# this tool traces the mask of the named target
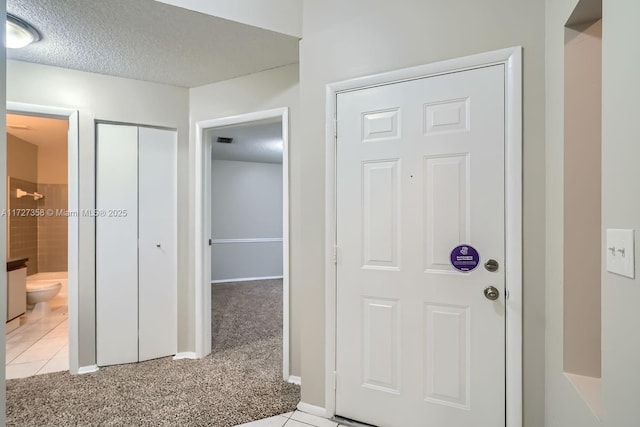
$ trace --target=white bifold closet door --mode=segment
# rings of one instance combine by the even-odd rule
[[[97,364],[101,366],[141,361],[175,354],[177,350],[177,136],[175,131],[126,125],[107,124],[99,123],[97,127],[96,160],[96,307]]]

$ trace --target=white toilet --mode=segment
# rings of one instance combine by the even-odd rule
[[[61,284],[60,280],[50,279],[35,279],[35,280],[27,278],[26,288],[27,302],[28,308],[33,307],[31,314],[33,316],[39,317],[45,314],[49,311],[49,301],[57,295],[61,288]]]

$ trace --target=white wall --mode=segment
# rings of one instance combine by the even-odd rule
[[[95,202],[95,120],[102,120],[169,127],[178,129],[178,206],[188,206],[187,178],[188,129],[188,89],[82,72],[16,61],[7,61],[7,101],[77,109],[79,113],[80,168],[79,173],[79,209],[94,209]],[[95,365],[95,221],[89,217],[80,217],[79,269],[79,366]],[[188,334],[185,313],[193,302],[189,301],[187,293],[187,221],[188,211],[184,209],[178,212],[179,294],[179,351],[193,351],[185,339]]]
[[[238,280],[252,278],[279,277],[283,274],[282,242],[262,242],[242,243],[225,241],[239,239],[247,239],[282,238],[282,195],[282,164],[213,160],[212,165],[212,281]]]
[[[300,227],[302,218],[301,211],[300,159],[302,155],[302,145],[297,136],[300,118],[299,111],[299,89],[298,64],[291,65],[226,81],[190,89],[189,110],[192,129],[190,143],[191,151],[195,153],[195,122],[231,116],[282,107],[289,107],[289,149],[290,171],[289,193],[290,201],[290,252],[291,266],[289,274],[290,282],[290,375],[300,375],[300,330],[303,306],[300,297],[306,282],[306,275],[300,261],[301,236]],[[195,184],[195,156],[191,156],[190,193],[193,201]],[[192,296],[196,290],[191,289]],[[191,320],[196,317],[192,313]]]
[[[380,0],[324,1],[305,1],[303,11],[303,36],[300,53],[300,81],[302,120],[298,137],[301,187],[302,247],[298,248],[302,256],[292,268],[304,271],[305,280],[300,301],[303,305],[302,332],[302,401],[314,405],[325,406],[324,347],[324,258],[325,106],[325,86],[330,82],[507,47],[520,45],[524,47],[524,281],[524,415],[526,427],[543,426],[544,409],[544,98],[544,2],[534,1],[488,0],[462,0],[453,2],[434,0],[405,0],[394,2]]]
[[[640,37],[640,3],[636,0],[604,1],[603,2],[603,36],[602,57],[603,61],[602,216],[603,235],[606,228],[624,228],[635,229],[636,264],[639,258],[640,240],[640,191],[638,176],[638,164],[640,160],[640,127],[638,121],[640,91],[638,41]],[[631,279],[605,272],[602,277],[602,365],[604,409],[604,425],[609,426],[628,426],[640,424],[640,345],[638,330],[640,323],[640,311],[637,306],[640,299],[640,273],[636,266],[636,279]]]
[[[270,30],[297,37],[302,35],[302,2],[298,0],[218,0],[214,1],[206,0],[156,0],[158,1],[191,10],[234,21]]]

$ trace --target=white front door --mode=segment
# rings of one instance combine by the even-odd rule
[[[379,426],[396,427],[496,427],[505,425],[505,178],[505,72],[503,64],[337,94],[337,268],[336,415]],[[450,260],[452,250],[463,243],[477,249],[480,264],[469,273],[456,270]],[[496,301],[488,299],[483,291],[491,285],[501,293]],[[483,265],[491,258],[498,263],[498,271],[490,271]]]

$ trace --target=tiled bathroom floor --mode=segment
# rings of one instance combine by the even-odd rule
[[[46,316],[36,319],[27,316],[21,320],[22,325],[6,335],[6,379],[29,377],[33,375],[68,370],[69,366],[68,357],[68,335],[67,306],[54,307]]]
[[[311,426],[318,427],[339,427],[343,425],[330,420],[298,411],[288,413],[248,423],[235,427],[307,427]]]

